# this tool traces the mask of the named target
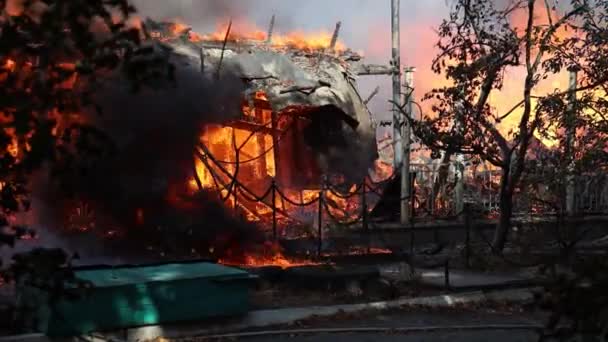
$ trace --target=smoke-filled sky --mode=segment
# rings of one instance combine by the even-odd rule
[[[388,64],[391,56],[391,0],[311,0],[305,1],[285,0],[134,0],[142,15],[160,19],[180,18],[199,32],[213,32],[219,24],[226,23],[230,17],[240,25],[248,24],[266,32],[272,14],[276,15],[275,32],[287,32],[300,31],[312,33],[319,32],[331,32],[337,21],[342,21],[340,39],[348,47],[363,53],[369,63]],[[434,30],[449,13],[449,0],[401,0],[401,18],[402,64],[417,66],[416,89],[419,94],[431,89],[436,76],[431,75],[430,66],[436,41]],[[377,86],[381,86],[381,92],[373,101],[370,106],[376,117],[383,119],[389,117],[390,78],[385,76],[375,77],[366,76],[359,81],[362,95],[366,96]]]
[[[159,19],[181,19],[196,31],[203,33],[215,32],[219,24],[225,26],[231,17],[237,30],[257,29],[266,32],[272,15],[276,15],[275,33],[300,32],[311,33],[326,32],[331,33],[337,21],[342,21],[341,40],[346,46],[364,54],[368,63],[388,64],[391,57],[391,0],[191,0],[132,0],[140,8],[141,16],[149,16]],[[435,48],[437,41],[435,30],[448,15],[453,0],[401,0],[401,65],[416,67],[415,82],[415,93],[418,98],[435,87],[445,85],[445,77],[431,73],[431,63],[437,52]],[[361,93],[365,98],[378,85],[381,91],[370,104],[371,111],[379,121],[391,118],[389,99],[391,95],[391,82],[388,76],[363,76],[359,81]],[[510,109],[522,99],[523,68],[511,68],[505,76],[505,84],[502,91],[491,95],[490,102],[502,113]],[[556,88],[564,89],[567,84],[567,75],[560,75],[549,80],[542,88],[548,92]],[[506,131],[518,121],[519,116],[515,113],[502,122],[500,129]],[[558,8],[557,12],[562,12],[567,2],[550,0]],[[509,0],[494,0],[500,8]]]

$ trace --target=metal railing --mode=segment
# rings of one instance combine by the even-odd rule
[[[306,199],[301,192],[281,188],[273,179],[261,196],[234,177],[219,197],[224,201],[232,201],[232,206],[251,212],[257,209],[267,216],[255,213],[260,221],[271,230],[273,239],[290,235],[285,226],[293,230],[299,226],[305,227],[307,234],[315,236],[318,241],[318,254],[322,251],[323,239],[329,229],[336,226],[349,227],[355,225],[368,229],[370,224],[370,208],[381,198],[385,201],[401,202],[402,198],[383,198],[385,190],[395,179],[394,174],[381,182],[376,182],[369,176],[348,191],[341,190],[338,185],[331,183],[327,177],[323,177],[319,190],[307,191]],[[501,170],[493,169],[481,163],[460,163],[455,161],[446,164],[436,163],[416,163],[411,165],[412,183],[412,191],[406,199],[410,199],[413,220],[454,218],[461,216],[464,202],[471,203],[489,215],[499,211],[500,184]],[[573,180],[575,187],[575,212],[586,214],[608,213],[608,175],[601,171],[575,176]],[[540,214],[555,213],[554,206],[546,204],[560,198],[557,190],[543,184],[542,180],[552,176],[536,170],[534,174],[526,175],[535,189],[523,189],[515,194],[515,214]],[[399,203],[388,203],[394,206],[398,211]]]

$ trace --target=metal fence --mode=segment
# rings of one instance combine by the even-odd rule
[[[285,237],[289,234],[304,234],[295,230],[297,226],[305,227],[305,233],[318,239],[318,249],[320,254],[324,237],[330,230],[339,226],[350,227],[356,225],[366,230],[370,221],[370,209],[381,199],[386,200],[386,192],[398,193],[394,175],[378,183],[369,176],[348,190],[343,189],[340,184],[334,184],[325,176],[319,190],[310,191],[305,195],[301,192],[281,188],[276,182],[272,181],[263,194],[259,194],[235,179],[227,194],[222,194],[223,200],[232,199],[233,207],[252,208],[274,238]],[[412,193],[405,198],[393,197],[388,204],[398,210],[400,200],[410,199],[414,220],[455,218],[463,213],[464,203],[472,203],[488,217],[498,213],[499,203],[501,170],[489,167],[485,163],[466,162],[434,163],[415,163],[411,165],[412,183]],[[515,214],[550,214],[555,212],[561,198],[558,187],[552,186],[554,174],[540,169],[524,175],[526,187],[516,192],[514,200]],[[574,189],[574,211],[583,214],[608,214],[608,175],[602,169],[597,172],[578,175],[572,178]]]

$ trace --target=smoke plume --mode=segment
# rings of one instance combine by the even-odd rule
[[[132,0],[137,9],[140,16],[161,20],[176,19],[180,19],[195,27],[201,25],[210,24],[214,25],[220,19],[224,19],[230,17],[236,17],[240,15],[248,13],[248,9],[252,6],[252,1],[248,0],[232,0],[228,1],[222,0],[174,0],[170,1],[162,0]]]
[[[202,195],[198,198],[180,198],[187,193],[188,180],[192,178],[194,170],[194,149],[200,135],[202,126],[209,123],[224,122],[240,113],[242,93],[245,85],[239,77],[228,70],[223,72],[220,81],[201,75],[199,57],[172,52],[170,61],[175,67],[175,81],[163,82],[158,89],[147,87],[134,94],[128,81],[118,74],[106,81],[96,93],[96,101],[101,107],[103,116],[92,110],[81,114],[87,122],[92,122],[109,136],[114,147],[100,159],[85,160],[60,176],[63,182],[61,187],[53,187],[58,179],[38,177],[34,195],[39,199],[35,206],[36,220],[29,222],[40,229],[40,242],[79,253],[89,260],[105,260],[109,263],[136,260],[143,255],[128,256],[125,251],[144,250],[151,244],[166,254],[173,250],[175,258],[184,257],[178,253],[214,247],[214,238],[223,238],[228,249],[233,236],[256,242],[256,229],[227,213],[215,196]],[[68,225],[66,213],[75,210],[74,204],[86,202],[93,212],[97,232],[80,236],[64,236],[56,231],[65,231]],[[110,249],[102,247],[99,236],[115,228],[128,234],[124,240],[139,246],[133,247],[123,243],[116,243]],[[140,231],[133,230],[139,225]]]

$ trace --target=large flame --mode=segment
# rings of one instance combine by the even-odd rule
[[[197,176],[189,181],[190,188],[195,192],[199,188],[217,191],[228,206],[251,221],[264,223],[268,227],[275,217],[281,234],[300,235],[300,233],[287,232],[283,229],[293,220],[311,223],[318,219],[319,199],[323,195],[323,206],[328,219],[349,221],[349,219],[361,215],[361,187],[353,184],[348,192],[341,193],[331,187],[323,189],[321,175],[317,174],[314,183],[283,184],[277,180],[288,169],[290,177],[298,177],[302,170],[299,171],[288,153],[302,153],[290,149],[284,150],[274,145],[289,144],[290,140],[285,136],[298,118],[289,114],[273,115],[264,92],[258,92],[255,97],[260,108],[252,108],[245,102],[243,106],[243,119],[223,125],[206,125],[201,133],[200,142],[204,147],[195,154]],[[392,173],[389,167],[383,164],[377,164],[376,181],[388,178]],[[327,183],[340,184],[340,176]],[[269,190],[276,179],[277,190]],[[304,158],[308,163],[315,164],[317,160]]]
[[[310,32],[298,31],[283,33],[272,33],[271,46],[278,48],[284,47],[305,50],[319,50],[329,48],[332,40],[333,34],[327,31]],[[191,31],[189,26],[178,20],[171,25],[171,32],[174,37],[187,33],[188,37],[192,42],[213,41],[221,42],[225,40],[229,25],[230,20],[226,19],[221,21],[214,32],[205,34],[198,33]],[[244,20],[241,20],[232,22],[227,40],[231,42],[246,42],[251,41],[263,42],[267,40],[268,34],[254,25]],[[338,51],[342,51],[346,49],[345,44],[338,40],[333,50]]]

